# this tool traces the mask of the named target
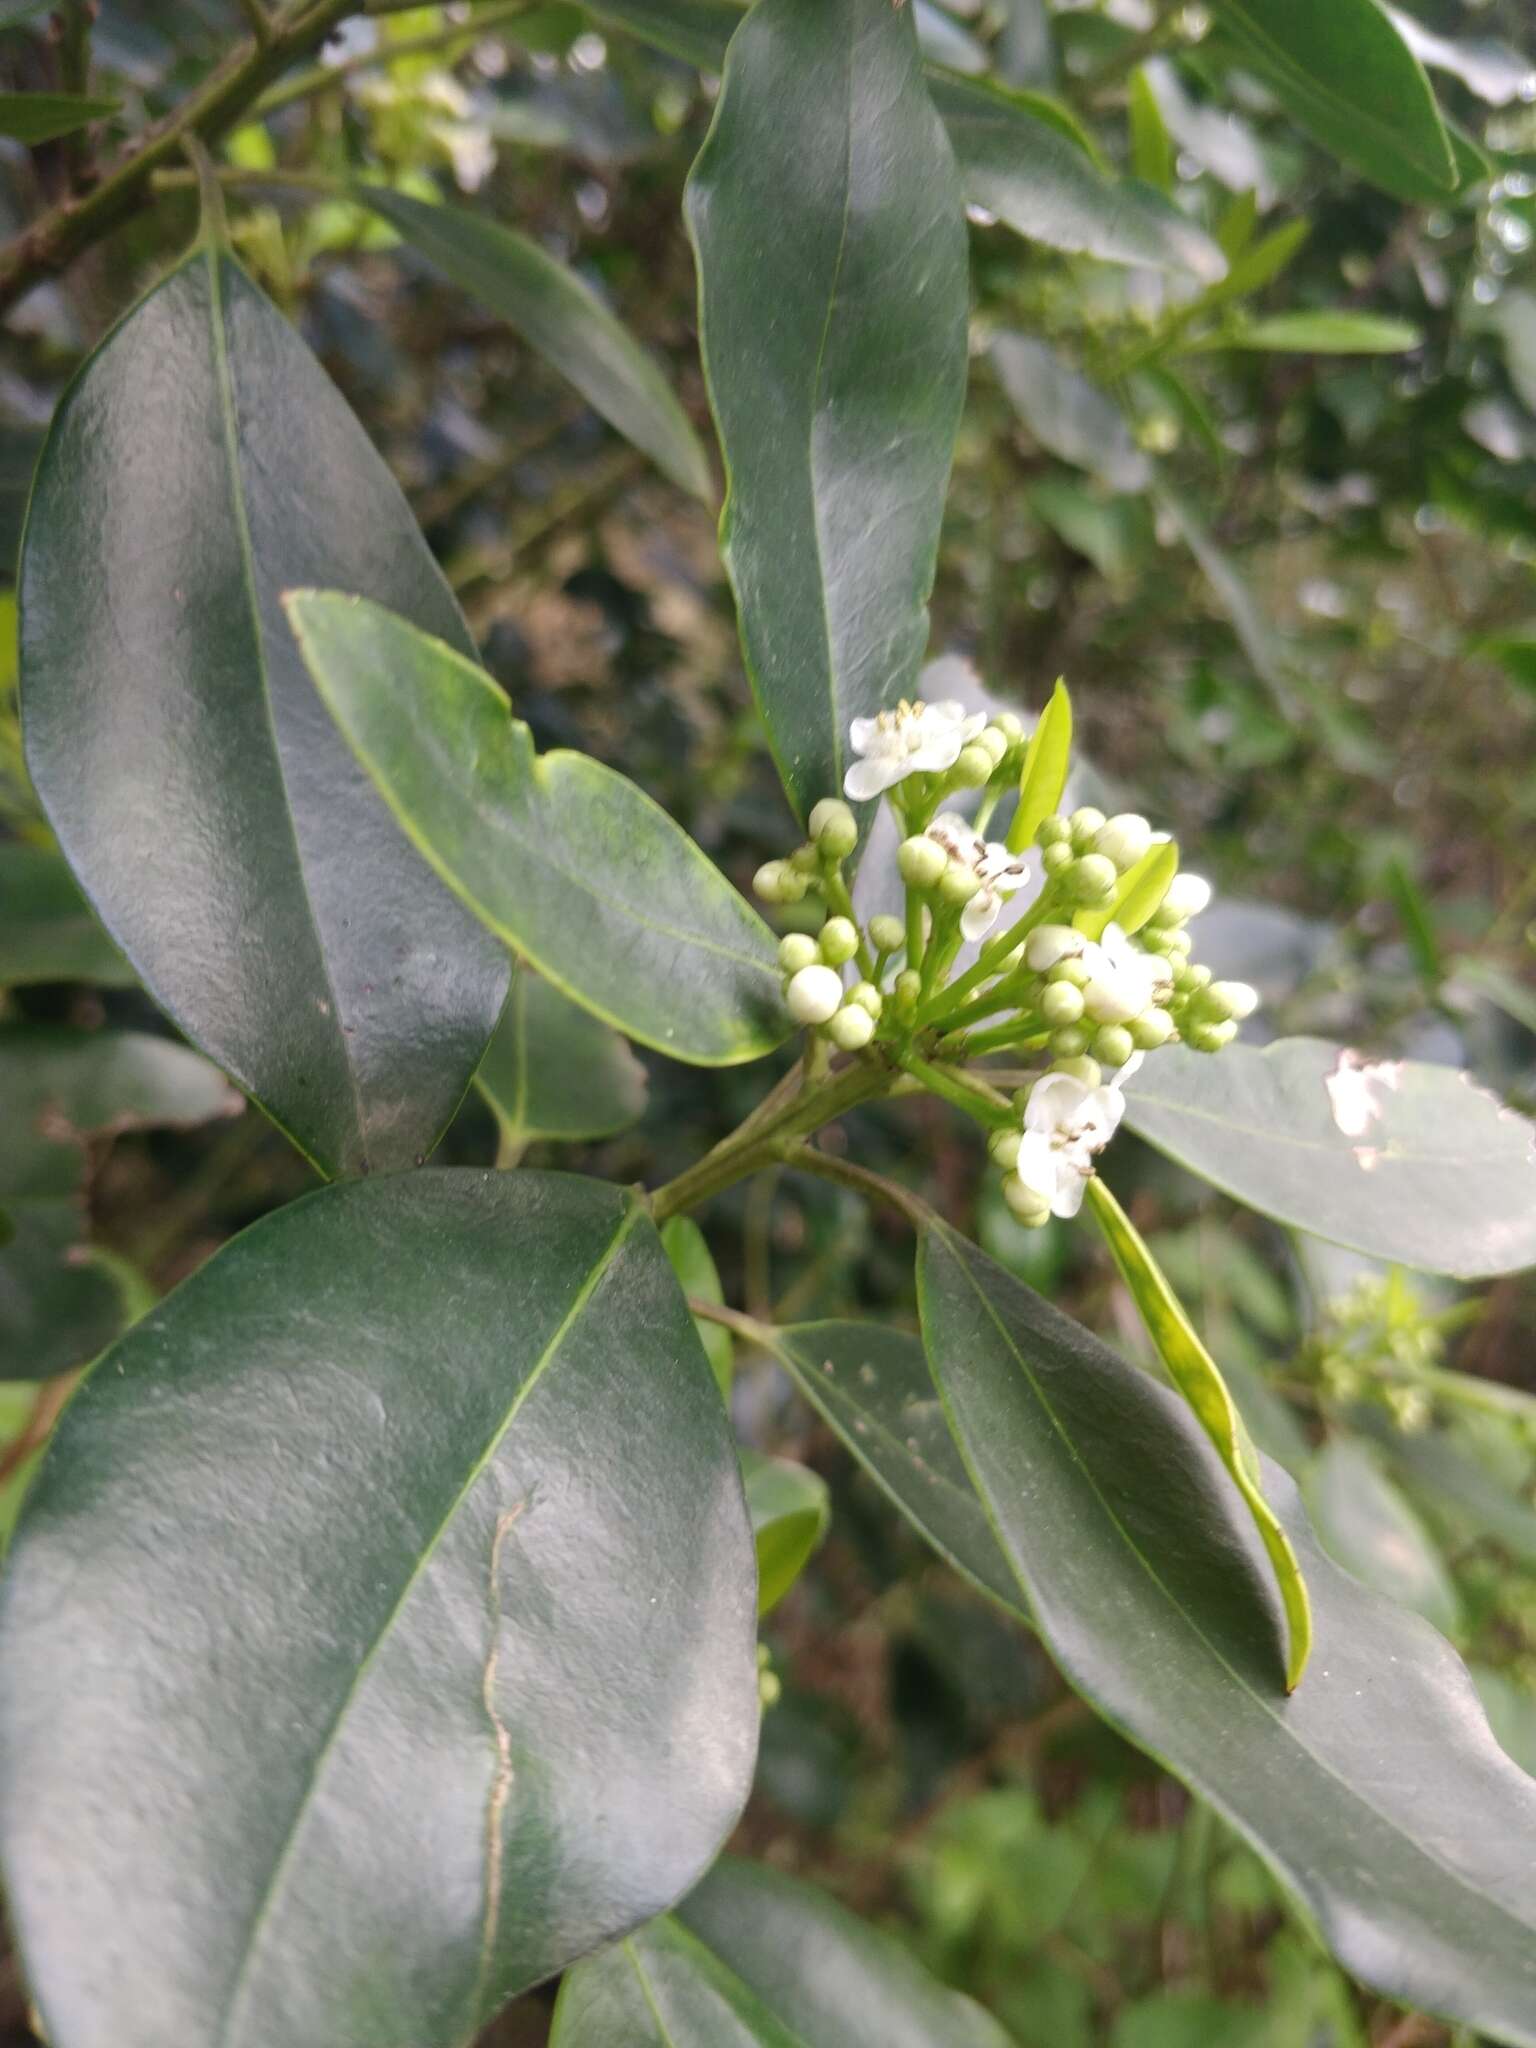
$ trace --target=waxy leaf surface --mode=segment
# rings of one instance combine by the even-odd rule
[[[924,86],[911,10],[883,0],[759,0],[733,35],[714,122],[688,182],[687,211],[700,273],[701,345],[728,478],[721,544],[736,597],[749,678],[790,800],[802,819],[819,798],[841,793],[850,721],[917,695],[942,508],[966,378],[967,253],[960,181],[950,146]]]
[[[1160,1053],[1126,1087],[1126,1123],[1157,1148],[1245,1204],[1290,1225],[1397,1264],[1474,1279],[1536,1264],[1536,1129],[1456,1070],[1411,1060],[1374,1062],[1325,1041],[1293,1037],[1260,1049],[1234,1044],[1214,1058],[1172,1047]]]
[[[401,836],[319,704],[280,609],[284,589],[316,580],[380,596],[462,648],[469,644],[455,605],[384,463],[298,336],[230,259],[200,248],[129,314],[89,361],[59,406],[39,466],[21,561],[21,697],[28,767],[65,855],[102,922],[160,1006],[331,1176],[410,1165],[430,1149],[464,1093],[502,1004],[506,961]]]
[[[550,2048],[1009,2048],[1008,2037],[973,2001],[939,1983],[914,1961],[907,1945],[857,1918],[822,1891],[766,1868],[724,1858],[674,1915],[642,1929],[620,1946],[579,1965],[562,1986]]]
[[[559,750],[538,757],[526,726],[511,717],[507,699],[484,670],[375,605],[323,592],[293,595],[289,610],[320,693],[405,832],[471,911],[561,991],[630,1037],[696,1065],[731,1064],[759,1057],[788,1034],[772,937],[764,923],[670,816],[622,775],[584,754]]]
[[[376,1179],[322,1191],[265,1219],[228,1245],[108,1353],[64,1415],[14,1534],[0,1598],[0,1854],[29,1979],[54,2048],[460,2048],[508,1996],[671,1906],[705,1871],[746,1798],[758,1728],[753,1554],[734,1446],[680,1292],[644,1210],[622,1190],[570,1176],[457,1170]]]
[[[494,1112],[507,1142],[516,1145],[539,1139],[570,1141],[608,1136],[630,1127],[644,1112],[647,1092],[646,1071],[622,1037],[540,978],[522,962],[516,962],[506,1008],[476,1076],[476,1084]]]
[[[1311,1591],[1316,1644],[1306,1678],[1291,1696],[1282,1691],[1277,1622],[1265,1624],[1265,1557],[1213,1451],[1179,1400],[947,1230],[931,1231],[920,1278],[932,1378],[920,1387],[910,1338],[867,1326],[822,1324],[776,1333],[774,1346],[854,1452],[923,1532],[974,1579],[1013,1603],[1035,1625],[1070,1681],[1112,1722],[1209,1800],[1265,1858],[1347,1968],[1385,1994],[1450,2016],[1525,2048],[1536,2042],[1536,1789],[1494,1742],[1465,1669],[1436,1631],[1342,1573],[1320,1549],[1287,1475],[1266,1461],[1263,1486],[1284,1520]],[[960,1505],[953,1463],[933,1448],[935,1396],[941,1395],[973,1485],[972,1506]]]

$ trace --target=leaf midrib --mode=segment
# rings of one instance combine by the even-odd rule
[[[219,2048],[230,2048],[242,2017],[241,2007],[251,1984],[251,1971],[303,1825],[350,1710],[437,1549],[495,1455],[518,1413],[591,1301],[643,1212],[638,1203],[627,1202],[618,1226],[571,1302],[570,1306],[510,1404],[431,1537],[416,1558],[403,1588],[361,1660],[324,1736],[252,1919],[217,2038]]]
[[[1103,1507],[1107,1519],[1177,1618],[1237,1686],[1272,1722],[1293,1747],[1393,1836],[1485,1911],[1488,1907],[1518,1932],[1522,1945],[1529,1951],[1534,1925],[1517,1919],[1508,1907],[1485,1892],[1475,1890],[1463,1875],[1439,1858],[1364,1795],[1298,1735],[1294,1729],[1225,1657],[1176,1597],[1108,1505],[1071,1439],[1055,1414],[1030,1366],[963,1258],[949,1252],[1035,1394],[1040,1406]],[[996,1540],[1023,1588],[1024,1582],[993,1511],[990,1495],[980,1482],[953,1421],[952,1431]],[[1225,1798],[1201,1788],[1264,1860],[1278,1862],[1267,1844]],[[1282,1863],[1287,1888],[1302,1890],[1302,1879]],[[936,1374],[935,1381],[947,1415],[953,1413]],[[1317,1896],[1332,1902],[1335,1895],[1319,1883]]]

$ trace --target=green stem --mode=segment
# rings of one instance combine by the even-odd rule
[[[1002,1128],[1016,1121],[1012,1105],[984,1084],[977,1084],[915,1054],[903,1056],[902,1067],[930,1092],[941,1097],[987,1128]]]
[[[823,884],[828,906],[834,913],[845,917],[859,929],[859,923],[848,887],[838,867],[828,867],[823,870]],[[873,982],[876,976],[875,965],[861,929],[855,958],[862,977]]]
[[[891,1092],[897,1076],[881,1057],[864,1054],[823,1082],[806,1088],[776,1114],[753,1127],[750,1120],[694,1165],[650,1194],[649,1203],[656,1223],[692,1208],[764,1166],[777,1162],[783,1143],[812,1132],[862,1102]]]
[[[958,1040],[943,1039],[935,1049],[951,1059],[972,1059],[996,1051],[1010,1049],[1033,1051],[1041,1049],[1048,1043],[1049,1033],[1038,1029],[1038,1019],[1012,1018],[988,1031],[968,1035]]]
[[[0,312],[7,309],[39,283],[58,272],[138,210],[155,176],[182,155],[189,135],[210,145],[238,123],[261,93],[294,63],[316,49],[345,16],[357,11],[357,0],[291,0],[291,5],[271,17],[271,36],[263,45],[253,37],[241,41],[176,107],[128,143],[90,191],[66,196],[0,249]]]
[[[932,1016],[920,1016],[922,1023],[952,1021],[957,1013],[956,1008],[966,996],[996,974],[1001,964],[1033,929],[1050,919],[1050,911],[1059,908],[1054,891],[1048,885],[1033,905],[996,937],[987,942],[970,968],[942,991],[945,1005]]]
[[[786,1167],[815,1175],[897,1208],[919,1229],[933,1219],[934,1212],[920,1198],[891,1180],[849,1161],[835,1158],[807,1144],[781,1146],[778,1157]]]
[[[909,887],[906,894],[906,970],[921,970],[925,948],[923,925],[924,902],[920,893]]]

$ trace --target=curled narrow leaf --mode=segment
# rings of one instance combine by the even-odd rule
[[[1424,338],[1420,330],[1402,320],[1344,310],[1324,310],[1282,313],[1237,323],[1187,346],[1194,348],[1343,355],[1400,353],[1420,347]]]
[[[1018,852],[1031,845],[1040,823],[1058,810],[1069,774],[1073,724],[1070,695],[1064,681],[1060,678],[1028,741],[1021,772],[1019,801],[1006,839],[1010,851]]]
[[[112,1350],[72,1402],[29,1494],[0,1585],[0,1860],[31,1988],[55,2048],[399,2048],[461,2048],[514,1993],[671,1905],[705,1873],[750,1787],[758,1724],[752,1549],[735,1451],[675,1279],[643,1208],[621,1189],[566,1175],[431,1170],[330,1187],[264,1219],[227,1245]]]
[[[966,377],[967,253],[961,186],[950,146],[924,86],[911,9],[876,0],[759,0],[734,31],[714,121],[688,182],[687,216],[699,263],[701,346],[729,484],[721,532],[750,680],[787,793],[802,819],[820,798],[841,794],[850,722],[917,695],[943,502]]]
[[[1290,1538],[1264,1493],[1259,1458],[1232,1395],[1147,1246],[1102,1179],[1095,1177],[1088,1187],[1089,1201],[1120,1273],[1165,1367],[1213,1445],[1242,1497],[1269,1558],[1286,1616],[1288,1633],[1286,1680],[1288,1691],[1300,1684],[1310,1652],[1312,1628],[1307,1591]]]
[[[586,755],[562,750],[537,756],[527,726],[512,718],[506,698],[483,669],[376,605],[312,590],[289,594],[288,611],[316,687],[404,832],[469,910],[568,997],[631,1038],[697,1065],[725,1065],[759,1057],[788,1034],[772,937],[763,922],[669,815],[625,777]]]
[[[773,1332],[774,1349],[847,1446],[940,1553],[1038,1629],[1072,1683],[1122,1730],[1212,1803],[1261,1855],[1346,1968],[1385,1995],[1441,2013],[1525,2048],[1536,2045],[1536,1914],[1522,1848],[1536,1837],[1536,1785],[1498,1750],[1464,1667],[1438,1633],[1339,1569],[1319,1547],[1287,1474],[1266,1461],[1262,1480],[1298,1554],[1312,1598],[1316,1644],[1304,1683],[1287,1697],[1224,1600],[1212,1545],[1247,1547],[1255,1574],[1268,1576],[1263,1552],[1245,1516],[1230,1514],[1231,1490],[1216,1454],[1181,1401],[969,1248],[956,1245],[986,1297],[983,1314],[947,1259],[927,1284],[931,1372],[914,1338],[870,1324],[822,1323]],[[963,1463],[937,1397],[942,1390],[967,1450]],[[1073,1451],[1098,1442],[1086,1469]],[[1085,1473],[1110,1482],[1096,1497]]]
[[[386,220],[438,271],[495,312],[575,386],[592,407],[684,490],[709,502],[715,495],[703,449],[660,368],[589,286],[527,236],[458,206],[430,204],[383,187],[362,184],[352,189],[356,198]]]
[[[1536,1264],[1536,1129],[1464,1074],[1421,1061],[1374,1060],[1321,1040],[1297,1037],[1259,1049],[1237,1044],[1211,1059],[1179,1047],[1166,1049],[1126,1086],[1126,1124],[1159,1149],[1236,1199],[1284,1223],[1394,1263],[1471,1280]]]
[[[460,1101],[497,1019],[506,985],[506,958],[404,840],[322,708],[281,612],[282,591],[315,580],[385,598],[421,625],[468,649],[468,632],[393,478],[299,336],[227,255],[202,246],[139,302],[88,361],[58,406],[38,467],[20,564],[20,697],[28,768],[63,852],[93,908],[155,1001],[330,1176],[411,1166],[430,1150]]]

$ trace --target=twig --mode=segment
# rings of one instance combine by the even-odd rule
[[[5,1484],[20,1470],[30,1456],[45,1444],[60,1413],[81,1376],[78,1370],[42,1382],[21,1431],[0,1453],[0,1485]]]

